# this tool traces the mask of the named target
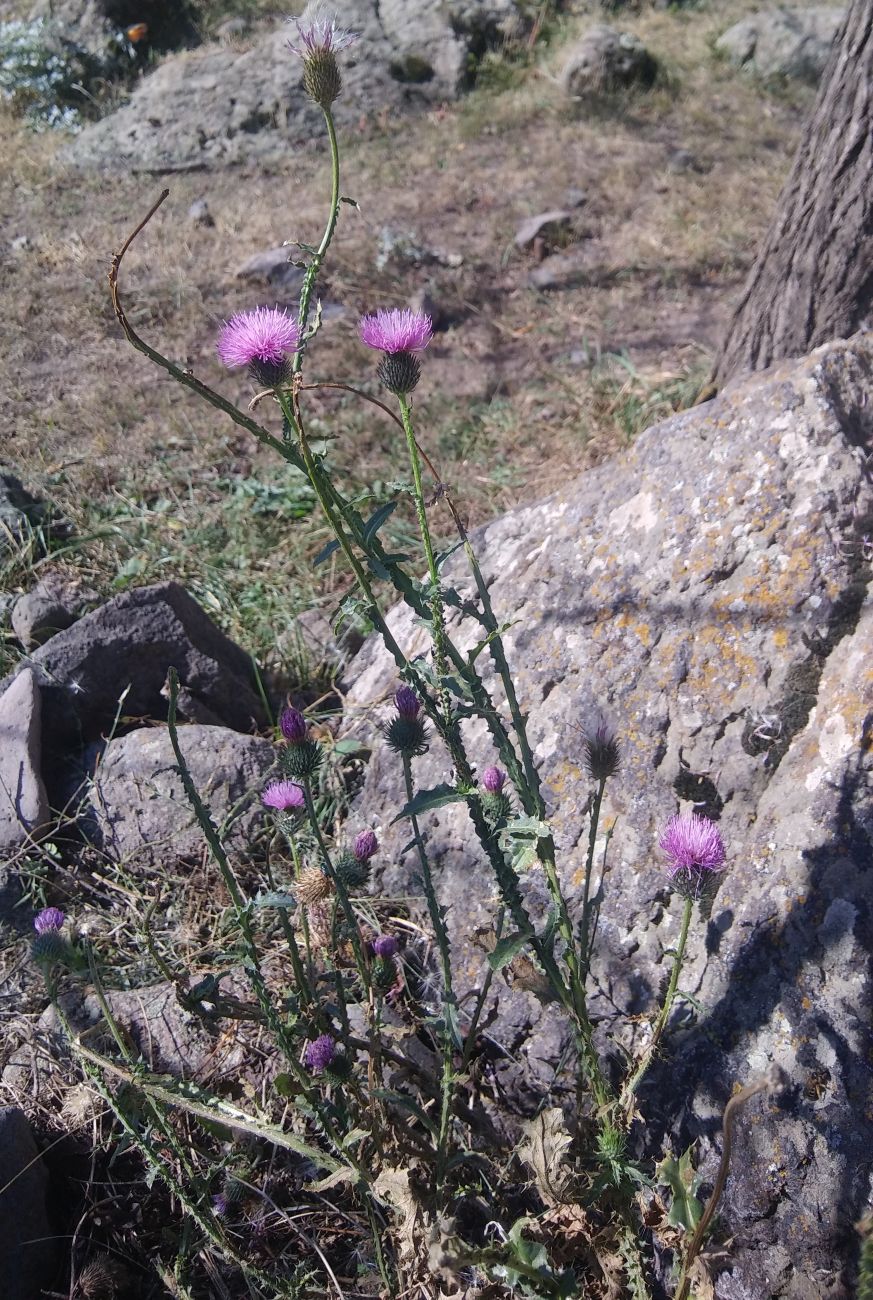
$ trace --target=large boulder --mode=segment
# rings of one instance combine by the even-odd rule
[[[39,1300],[45,1293],[43,1288],[50,1284],[56,1255],[55,1238],[47,1213],[46,1199],[48,1176],[24,1113],[15,1106],[0,1107],[0,1250],[3,1263],[3,1300]]]
[[[755,1099],[745,1112],[723,1208],[726,1234],[735,1236],[719,1297],[759,1297],[762,1276],[782,1279],[767,1295],[843,1297],[841,1236],[866,1203],[873,1133],[867,1032],[873,904],[873,608],[869,593],[870,570],[873,343],[868,336],[831,345],[735,385],[710,404],[676,416],[643,434],[621,461],[591,470],[545,501],[512,511],[480,531],[476,544],[510,660],[544,786],[566,894],[578,909],[587,841],[590,783],[583,768],[581,731],[604,710],[617,729],[623,752],[621,774],[609,783],[596,856],[599,874],[611,828],[592,997],[602,1051],[614,1033],[628,1050],[645,1040],[645,1025],[623,1014],[653,1013],[677,936],[680,905],[670,896],[657,848],[659,832],[673,811],[693,808],[719,820],[731,862],[708,923],[696,922],[680,984],[700,1009],[678,1016],[640,1098],[648,1127],[636,1139],[653,1155],[663,1138],[680,1151],[694,1138],[704,1175],[711,1179],[717,1162],[720,1114],[734,1087],[757,1079],[772,1061],[783,1067],[793,1085],[780,1108]],[[497,891],[462,806],[452,805],[422,819],[448,916],[460,993],[481,981]],[[495,1066],[504,1095],[526,1110],[538,1106],[568,1040],[563,1017],[524,988],[497,982],[489,1037],[506,1050]],[[378,745],[356,811],[366,825],[382,823],[378,893],[407,896],[420,892],[407,824],[388,825],[404,803],[402,771],[393,755]],[[354,716],[392,691],[394,664],[374,640],[356,657],[347,701]],[[394,608],[388,622],[407,654],[426,651],[425,632],[404,609]],[[451,767],[440,744],[415,764],[420,789],[446,780]],[[464,724],[479,771],[496,757],[484,726]],[[523,880],[529,906],[541,918],[548,898],[541,874],[532,869]],[[451,630],[468,647],[482,634],[452,608]],[[445,576],[464,596],[472,586],[459,564]]]
[[[0,885],[5,885],[6,864],[15,853],[41,834],[50,824],[49,806],[41,772],[41,696],[35,673],[26,666],[0,696]]]
[[[127,105],[83,130],[70,145],[71,160],[83,164],[153,170],[275,159],[287,155],[289,145],[300,147],[325,139],[321,112],[303,92],[299,59],[287,48],[297,31],[284,23],[255,37],[248,48],[210,47],[185,52],[167,59],[140,82]],[[505,37],[521,18],[514,0],[343,0],[330,8],[340,26],[361,34],[358,43],[340,53],[344,89],[333,110],[339,124],[357,127],[360,121],[413,101],[428,102],[454,98],[469,78],[470,64],[488,45]],[[318,10],[310,3],[303,20]]]
[[[651,86],[657,74],[657,64],[640,39],[631,33],[621,32],[605,24],[596,24],[585,31],[569,50],[560,75],[560,84],[566,94],[574,98],[597,97],[610,94],[634,85]]]
[[[184,790],[168,732],[163,728],[143,728],[108,743],[94,778],[89,797],[92,838],[113,861],[153,866],[201,856],[206,842]],[[262,815],[258,796],[277,757],[271,742],[222,728],[195,724],[179,728],[179,744],[193,782],[228,850],[244,852]]]
[[[789,77],[816,82],[825,68],[836,34],[845,15],[845,7],[816,6],[806,9],[779,8],[756,14],[733,25],[716,42],[715,49],[732,62],[765,78]]]
[[[28,658],[43,695],[43,743],[53,762],[110,732],[121,718],[167,718],[166,684],[169,667],[176,668],[189,718],[200,707],[209,711],[210,719],[244,732],[267,723],[264,707],[256,689],[250,656],[223,634],[191,596],[178,584],[169,582],[130,591],[107,602],[35,650]],[[9,687],[11,676],[0,683],[0,691]]]

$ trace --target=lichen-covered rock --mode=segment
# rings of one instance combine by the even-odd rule
[[[183,788],[167,730],[148,727],[108,742],[89,793],[93,839],[113,861],[153,865],[201,855],[206,842]],[[179,744],[195,786],[230,852],[246,849],[262,816],[259,797],[267,775],[276,762],[276,752],[271,742],[220,727],[194,724],[179,728]]]
[[[41,771],[41,694],[33,670],[25,666],[0,697],[0,884],[6,884],[6,869],[5,862],[32,840],[43,834],[50,824],[50,810]]]
[[[303,92],[299,59],[287,47],[296,30],[284,24],[255,36],[244,50],[228,45],[191,50],[167,59],[140,82],[127,105],[83,130],[70,145],[70,159],[81,164],[139,169],[179,168],[286,157],[289,146],[305,146],[325,139],[321,112]],[[359,33],[360,40],[339,55],[344,89],[333,110],[338,123],[359,128],[361,121],[416,102],[425,103],[456,97],[469,77],[471,64],[491,44],[502,40],[523,22],[514,0],[340,0],[330,8],[340,27]],[[300,20],[305,22],[318,8],[312,2]]]
[[[845,14],[845,7],[814,6],[807,9],[792,9],[780,8],[756,14],[733,25],[715,43],[716,50],[735,64],[766,78],[783,76],[814,82],[819,79],[828,60],[833,42]]]
[[[605,24],[597,24],[586,30],[570,49],[562,69],[560,79],[561,87],[569,97],[599,96],[612,93],[633,85],[651,86],[657,74],[657,63],[638,37],[630,33],[619,31]]]
[[[629,1033],[623,1011],[652,1013],[677,938],[680,907],[668,890],[656,843],[665,820],[680,807],[718,818],[731,860],[709,922],[697,921],[680,984],[701,1006],[677,1017],[641,1097],[649,1141],[682,1149],[694,1138],[705,1175],[715,1171],[721,1110],[735,1085],[756,1079],[774,1061],[788,1073],[790,1090],[779,1107],[755,1098],[741,1119],[723,1216],[734,1241],[723,1296],[739,1295],[751,1276],[781,1278],[770,1296],[845,1296],[840,1235],[865,1204],[873,1133],[867,1036],[873,884],[873,611],[869,591],[873,502],[868,459],[873,443],[873,343],[859,336],[734,385],[712,403],[676,416],[643,434],[621,460],[592,470],[546,501],[512,511],[480,531],[477,547],[506,643],[544,786],[566,893],[578,907],[587,844],[590,785],[582,762],[582,730],[603,709],[619,731],[623,754],[621,773],[608,784],[596,855],[598,881],[606,862],[593,1003],[602,1047],[609,1032]],[[481,981],[497,891],[462,806],[452,805],[422,819],[452,933],[460,991]],[[524,988],[506,989],[499,981],[489,1037],[507,1050],[495,1068],[510,1101],[536,1106],[566,1039],[560,1015]],[[357,810],[364,823],[382,823],[378,891],[408,895],[418,889],[406,825],[388,826],[405,799],[395,757],[378,745]],[[376,642],[367,643],[353,664],[349,708],[373,707],[395,684],[394,666]],[[426,650],[426,633],[399,607],[388,621],[408,654]],[[450,767],[439,743],[415,767],[419,788],[447,780]],[[484,726],[467,724],[467,738],[480,771],[496,758]],[[541,875],[532,869],[524,883],[531,910],[542,917],[548,897]],[[463,595],[472,589],[462,565],[445,574]],[[482,635],[475,624],[463,625],[465,647]]]

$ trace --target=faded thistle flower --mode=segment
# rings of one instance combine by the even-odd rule
[[[61,910],[55,907],[48,907],[41,910],[34,919],[33,926],[38,936],[52,931],[59,932],[64,923],[65,915]]]
[[[428,749],[425,724],[420,717],[421,704],[415,692],[409,686],[401,685],[396,692],[394,698],[397,715],[384,727],[384,734],[389,747],[402,756],[413,757],[423,755]]]
[[[427,314],[406,309],[379,310],[361,318],[359,329],[361,341],[367,346],[383,352],[383,357],[378,369],[378,376],[388,390],[402,397],[415,389],[420,377],[420,363],[418,355],[431,341],[433,331],[431,317]]]
[[[321,762],[322,754],[320,745],[308,738],[308,724],[303,714],[294,707],[285,708],[280,717],[280,729],[288,744],[282,756],[282,763],[289,776],[298,780],[312,776]]]
[[[593,731],[586,732],[584,738],[585,763],[590,776],[598,782],[604,782],[619,770],[621,757],[619,744],[615,734],[605,721],[601,720]]]
[[[670,818],[659,840],[659,845],[668,858],[667,870],[672,884],[677,893],[686,898],[698,898],[714,890],[726,860],[726,850],[721,834],[715,823],[696,813],[684,815],[677,814]]]
[[[264,806],[282,813],[290,813],[297,812],[305,808],[305,796],[302,788],[297,782],[285,780],[270,783],[263,792],[261,798]]]
[[[217,345],[218,355],[223,364],[230,369],[247,366],[254,382],[262,388],[275,388],[289,378],[288,357],[299,349],[300,335],[298,324],[286,311],[277,308],[258,308],[236,314],[223,326]]]
[[[302,59],[304,67],[303,84],[308,95],[324,109],[328,109],[341,92],[342,84],[339,68],[335,57],[337,52],[349,46],[359,39],[358,34],[338,28],[336,20],[318,16],[317,12],[307,20],[306,16],[296,21],[299,42],[288,41],[289,48]]]

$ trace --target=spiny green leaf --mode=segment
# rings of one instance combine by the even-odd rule
[[[656,1166],[656,1176],[658,1181],[669,1188],[673,1197],[667,1220],[671,1226],[682,1228],[690,1233],[696,1226],[702,1213],[702,1206],[695,1194],[701,1182],[701,1176],[694,1170],[691,1160],[692,1147],[689,1147],[678,1160],[670,1153]]]
[[[457,802],[463,802],[467,796],[455,788],[446,784],[442,784],[436,787],[419,791],[403,808],[399,814],[391,821],[392,825],[406,817],[417,816],[425,812]]]
[[[533,930],[524,932],[519,932],[502,938],[496,945],[493,951],[488,954],[488,962],[494,971],[498,972],[511,962],[516,955],[528,944],[533,937]]]

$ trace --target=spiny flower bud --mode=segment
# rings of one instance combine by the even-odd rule
[[[52,965],[58,963],[66,963],[71,954],[69,945],[58,929],[49,928],[36,934],[31,944],[31,955],[36,962],[46,965]]]
[[[404,396],[412,392],[418,384],[421,374],[421,363],[416,355],[405,352],[399,352],[384,355],[377,369],[378,378],[387,390],[397,396]]]
[[[293,707],[287,707],[281,713],[279,723],[281,732],[289,744],[300,744],[306,741],[308,732],[308,725],[302,712]]]
[[[307,907],[318,903],[329,896],[334,890],[333,882],[327,874],[319,867],[308,867],[301,871],[293,886],[293,891],[300,904]]]
[[[585,761],[588,772],[593,779],[599,782],[604,782],[619,770],[621,754],[618,741],[614,733],[605,722],[601,721],[593,732],[586,732],[584,739]]]
[[[370,876],[369,858],[359,858],[352,852],[345,850],[336,855],[333,862],[334,873],[343,884],[347,890],[358,889],[367,884]]]
[[[489,766],[482,772],[482,784],[485,790],[490,794],[498,794],[502,791],[506,778],[506,774],[499,768],[495,766]]]
[[[394,700],[397,711],[400,717],[405,720],[415,720],[420,712],[421,704],[414,690],[406,685],[401,685],[395,693]]]
[[[372,941],[372,947],[375,954],[380,957],[385,958],[390,958],[397,954],[399,947],[397,939],[392,935],[384,935],[378,937]]]
[[[373,989],[378,993],[383,995],[389,993],[395,986],[397,982],[397,971],[392,957],[377,956],[373,962],[370,976]]]
[[[354,856],[360,862],[366,862],[378,851],[378,842],[374,831],[368,829],[359,832],[354,841]]]

